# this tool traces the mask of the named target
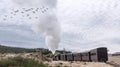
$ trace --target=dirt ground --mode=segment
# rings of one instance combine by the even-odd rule
[[[109,61],[107,62],[115,67],[120,67],[120,56],[109,56]]]
[[[93,62],[71,62],[57,61],[53,61],[51,62],[45,62],[45,64],[46,64],[50,67],[115,67],[113,66],[105,63]]]
[[[109,61],[107,63],[97,62],[73,62],[75,61],[71,62],[57,61],[49,61],[49,62],[47,61],[43,62],[46,64],[50,67],[120,67],[120,56],[109,56]],[[0,60],[2,58],[13,57],[17,56],[21,56],[29,58],[37,58],[38,59],[39,58],[40,59],[38,54],[34,53],[36,54],[27,53],[25,54],[0,54]]]
[[[69,62],[59,61],[45,62],[45,64],[46,64],[50,67],[120,67],[120,56],[109,56],[109,59],[107,63],[97,62]]]

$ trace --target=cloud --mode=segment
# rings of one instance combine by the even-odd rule
[[[0,29],[0,43],[5,45],[19,47],[17,46],[21,47],[30,48],[45,47],[44,39],[43,36],[37,35],[33,32],[32,31],[29,26],[23,25],[4,25],[2,26],[1,24]]]
[[[99,0],[101,1],[95,0],[84,0],[86,1],[80,0],[75,0],[77,1],[69,0],[65,0],[64,2],[60,0],[59,1],[59,3],[62,3],[58,5],[58,11],[59,21],[60,21],[62,25],[63,37],[63,43],[64,41],[66,45],[67,43],[67,48],[68,46],[70,47],[65,49],[71,49],[71,50],[76,48],[77,50],[75,51],[78,51],[78,49],[83,51],[84,50],[90,50],[88,49],[102,46],[105,46],[111,49],[111,53],[112,52],[115,52],[114,50],[115,48],[113,48],[113,51],[112,51],[112,47],[109,47],[109,45],[113,46],[114,45],[118,46],[114,43],[111,43],[110,39],[119,38],[120,38],[120,34],[119,29],[120,29],[119,24],[120,26],[119,17],[119,11],[120,9],[118,3],[120,3],[120,1],[118,0],[113,1],[111,0]],[[67,31],[70,35],[71,36],[65,37],[68,35],[64,36]],[[116,48],[116,52],[117,50],[118,52],[120,50]],[[63,48],[65,47],[60,46]],[[65,14],[60,14],[63,13]],[[74,37],[73,35],[74,33]],[[78,34],[80,35],[77,35]],[[108,45],[105,45],[106,44]],[[75,45],[77,46],[74,46]],[[71,47],[73,48],[70,48]]]
[[[67,50],[76,51],[78,52],[87,50],[92,49],[97,47],[101,47],[104,46],[109,48],[110,52],[115,52],[120,51],[120,49],[117,47],[120,47],[120,30],[120,11],[120,4],[119,6],[120,1],[118,0],[98,0],[62,0],[58,0],[57,13],[59,23],[60,22],[62,29],[61,41],[59,49],[67,48],[65,49]],[[15,25],[20,25],[20,21],[19,24],[18,24],[18,22],[13,23],[16,27],[11,29],[12,25],[11,27],[7,26],[9,24],[13,24],[9,22],[6,22],[6,26],[1,28],[1,24],[3,24],[3,22],[0,22],[0,29],[3,30],[6,28],[8,32],[3,32],[8,34],[4,35],[0,32],[0,40],[2,36],[6,37],[6,35],[14,35],[13,34],[13,32],[16,32],[17,36],[18,36],[22,37],[17,39],[21,42],[23,42],[22,39],[25,39],[25,41],[29,42],[32,41],[33,45],[35,42],[38,43],[39,39],[40,38],[41,39],[41,37],[39,37],[39,35],[33,33],[32,30],[31,33],[27,31],[31,30],[30,29],[31,28],[26,29],[26,27],[27,25],[31,26],[30,22],[24,23],[21,24],[25,25],[16,30],[22,29],[20,30],[28,33],[19,34],[19,32],[15,31],[17,27],[17,26]],[[3,7],[0,7],[0,14],[5,11]],[[31,37],[27,36],[28,34],[30,35],[33,34],[35,35]],[[42,44],[44,40],[43,37],[41,42]],[[34,39],[34,37],[37,37],[39,38],[38,39]],[[9,34],[9,30],[10,31],[12,31],[11,34]],[[5,5],[4,3],[0,3],[0,4]],[[29,39],[27,41],[26,37],[27,38]],[[5,40],[3,41],[7,41],[9,40]],[[21,45],[16,45],[19,46]],[[34,21],[33,19],[32,21]],[[31,40],[29,40],[30,38]]]

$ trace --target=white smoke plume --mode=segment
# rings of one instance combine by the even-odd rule
[[[52,53],[55,53],[55,50],[58,48],[60,40],[60,24],[58,22],[55,10],[56,9],[56,5],[57,1],[56,3],[57,0],[46,0],[45,4],[47,4],[50,9],[49,9],[48,13],[42,15],[40,19],[39,17],[39,21],[33,24],[33,30],[38,33],[43,33],[45,36],[45,40],[47,45],[50,51],[51,49]]]
[[[41,13],[37,13],[38,19],[36,16],[37,20],[32,23],[33,27],[32,28],[33,31],[40,34],[41,33],[43,33],[45,36],[45,40],[47,47],[48,45],[49,50],[51,50],[53,54],[54,52],[55,54],[55,50],[58,48],[60,41],[60,24],[58,22],[56,12],[57,0],[12,0],[12,2],[20,8],[21,6],[21,8],[26,7],[24,8],[39,8],[41,9]],[[31,18],[30,15],[31,14],[32,10],[30,9],[31,10],[27,9],[30,11],[27,11],[26,12],[27,13],[27,17],[29,16],[30,18],[29,17],[29,21],[32,17]],[[19,13],[21,10],[20,11],[19,9],[14,11],[16,14],[13,15],[21,14]],[[35,10],[38,12],[39,12],[39,10]],[[23,10],[21,11],[24,12],[25,15],[25,13]],[[6,18],[3,20],[7,20]],[[27,12],[29,12],[30,14],[28,15],[29,14]],[[23,16],[21,17],[25,16],[22,14]],[[36,13],[35,11],[34,14]],[[35,15],[31,15],[32,16],[33,16]],[[4,16],[7,17],[9,16]],[[12,16],[11,18],[13,18]]]

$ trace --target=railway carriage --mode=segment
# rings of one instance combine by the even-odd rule
[[[82,57],[81,53],[75,53],[74,55],[73,53],[74,59],[74,61],[82,61]]]
[[[67,55],[65,54],[61,54],[60,57],[61,60],[63,61],[67,61]]]
[[[53,57],[53,61],[57,61],[61,60],[60,55],[57,55]]]
[[[91,61],[101,62],[105,62],[109,60],[108,59],[107,48],[106,47],[102,47],[100,48],[94,49],[90,51],[91,59]]]
[[[102,47],[98,48],[91,50],[87,52],[77,53],[63,54],[58,55],[53,57],[53,60],[59,61],[57,60],[68,61],[89,61],[100,62],[104,62],[108,61],[108,57],[107,48],[105,47]]]
[[[74,61],[74,57],[72,53],[68,54],[66,54],[67,56],[67,61]]]
[[[90,52],[84,52],[80,54],[82,55],[82,61],[91,61],[90,54]]]

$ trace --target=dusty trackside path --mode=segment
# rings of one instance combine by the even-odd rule
[[[113,66],[105,63],[95,62],[71,62],[57,61],[54,61],[50,62],[43,62],[46,64],[50,67],[115,67]]]
[[[115,67],[120,67],[120,56],[109,56],[109,59],[108,64],[113,65]]]

